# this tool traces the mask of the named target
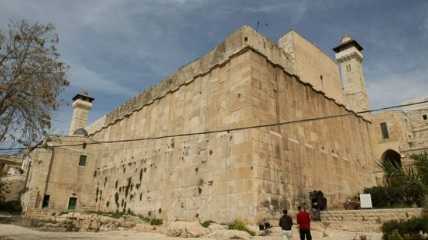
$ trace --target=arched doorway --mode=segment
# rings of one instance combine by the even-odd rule
[[[382,155],[382,161],[390,164],[397,169],[401,169],[402,167],[401,159],[401,155],[397,152],[393,150],[389,149],[390,150],[386,150]]]

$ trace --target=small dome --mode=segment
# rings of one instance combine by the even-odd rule
[[[341,39],[341,43],[345,43],[353,40],[352,39],[349,35],[344,35]]]
[[[78,128],[80,129],[76,129],[73,134],[74,135],[88,136],[88,132],[83,128]]]

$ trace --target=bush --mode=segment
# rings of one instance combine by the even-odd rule
[[[372,199],[373,207],[377,208],[400,207],[411,207],[415,205],[419,207],[424,206],[425,196],[425,191],[424,187],[422,183],[416,179],[410,177],[408,178],[403,178],[400,185],[386,186],[380,186],[368,188],[364,189],[364,193],[370,193]]]
[[[150,220],[150,225],[162,225],[163,224],[163,220],[161,219],[154,218]]]
[[[389,161],[383,161],[377,164],[382,168],[384,175],[384,186],[367,188],[363,191],[366,193],[370,193],[372,197],[373,206],[377,208],[396,207],[413,206],[415,205],[419,207],[423,205],[425,198],[426,188],[423,181],[425,175],[427,175],[426,170],[428,167],[428,160],[421,155],[413,155],[412,158],[419,159],[417,162],[416,169],[411,167],[405,169],[401,167],[398,167]]]
[[[4,202],[0,202],[0,211],[2,211],[12,213],[20,213],[22,212],[22,208],[21,203],[18,199],[18,201],[12,201]]]
[[[384,223],[382,227],[383,235],[383,240],[391,240],[400,239],[409,240],[420,239],[418,240],[428,239],[420,235],[421,232],[428,233],[428,218],[415,218],[405,221],[391,221]]]
[[[230,230],[234,230],[245,231],[251,235],[251,236],[255,236],[255,232],[252,231],[248,229],[246,225],[242,221],[238,220],[235,220],[232,224],[228,225],[228,227]]]
[[[398,231],[399,230],[395,230],[391,233],[392,234],[388,236],[388,240],[404,240],[403,238]]]
[[[213,223],[215,223],[215,221],[209,220],[202,222],[201,225],[206,228],[207,228]]]
[[[424,186],[428,186],[428,154],[427,152],[423,152],[425,153],[415,154],[410,157],[414,160],[415,164],[415,167],[418,175],[421,181],[424,185]]]
[[[371,195],[372,203],[374,208],[385,208],[389,206],[390,205],[389,196],[388,192],[386,187],[378,186],[375,187],[367,188],[364,189],[364,193],[370,194]]]

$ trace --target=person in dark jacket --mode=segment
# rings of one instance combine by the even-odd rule
[[[299,206],[298,208],[299,212],[297,215],[297,222],[299,226],[299,230],[300,238],[302,240],[310,240],[312,239],[310,229],[310,222],[311,220],[310,216],[308,212],[306,212],[306,209]]]
[[[291,240],[292,238],[292,223],[293,225],[292,219],[289,215],[288,217],[288,212],[287,210],[283,210],[283,215],[280,219],[279,221],[279,225],[281,228],[283,232],[284,238],[286,240]]]

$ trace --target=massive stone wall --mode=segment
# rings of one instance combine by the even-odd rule
[[[256,184],[258,191],[257,202],[260,215],[273,211],[278,213],[280,209],[289,206],[295,207],[303,202],[309,191],[321,190],[326,194],[330,207],[341,207],[344,199],[375,183],[371,174],[374,166],[372,159],[372,150],[370,145],[369,122],[342,107],[316,90],[310,85],[302,82],[297,78],[286,73],[280,66],[272,64],[267,58],[255,52],[252,56],[252,92],[253,108],[252,113],[259,123],[286,122],[293,122],[277,127],[257,129],[252,143],[253,149],[253,164],[256,174]],[[315,121],[295,122],[296,120],[329,116],[334,115],[344,115],[346,116]]]
[[[238,165],[237,158],[250,160],[251,140],[242,132],[224,132],[138,141],[120,144],[107,144],[93,146],[93,151],[98,162],[97,176],[95,179],[97,187],[97,210],[106,211],[130,211],[150,217],[155,216],[170,220],[179,219],[193,219],[199,217],[203,219],[215,219],[219,221],[228,221],[238,217],[248,217],[254,214],[255,192],[251,184],[251,172]],[[92,137],[96,140],[106,140],[151,137],[184,133],[192,133],[244,126],[250,122],[251,106],[248,92],[251,88],[250,81],[251,74],[248,51],[238,55],[187,85],[138,111],[118,122],[97,133]]]
[[[132,99],[99,121],[88,138],[97,144],[88,144],[85,150],[66,149],[55,156],[54,164],[49,167],[49,160],[43,161],[38,169],[53,168],[50,179],[42,174],[34,179],[34,188],[45,186],[36,182],[48,182],[46,193],[56,191],[55,199],[65,199],[71,194],[83,195],[80,205],[92,210],[111,212],[118,211],[129,211],[149,217],[156,217],[168,220],[214,220],[220,222],[228,222],[238,218],[251,222],[277,214],[282,207],[294,207],[303,201],[309,191],[320,190],[325,192],[330,203],[337,206],[346,197],[373,183],[370,177],[372,164],[368,133],[369,122],[358,116],[296,76],[288,55],[282,49],[250,28],[244,26],[207,55],[185,67],[159,85]],[[254,128],[250,126],[325,116],[332,114],[346,114],[342,117],[270,127]],[[83,151],[88,155],[88,166],[84,173],[67,167],[67,159],[75,159],[72,150],[78,155]],[[42,151],[40,159],[50,159],[51,153]],[[64,208],[65,200],[56,201],[58,208]],[[74,174],[69,177],[60,175],[69,172]],[[138,140],[117,142],[117,140],[138,139]]]
[[[150,138],[156,136],[165,136],[181,133],[194,133],[323,116],[331,114],[346,114],[346,117],[312,122],[291,124],[280,127],[245,129],[177,137],[169,137],[131,142],[97,145],[92,149],[98,162],[97,181],[97,211],[130,211],[147,216],[155,216],[170,220],[199,218],[203,220],[230,221],[237,218],[253,221],[279,212],[280,208],[297,206],[310,190],[323,190],[332,204],[337,206],[347,197],[374,183],[370,175],[372,167],[368,130],[369,122],[351,112],[293,76],[285,72],[283,67],[272,62],[261,53],[251,49],[247,49],[193,82],[151,104],[97,133],[93,136],[95,140],[108,140],[132,138]]]

